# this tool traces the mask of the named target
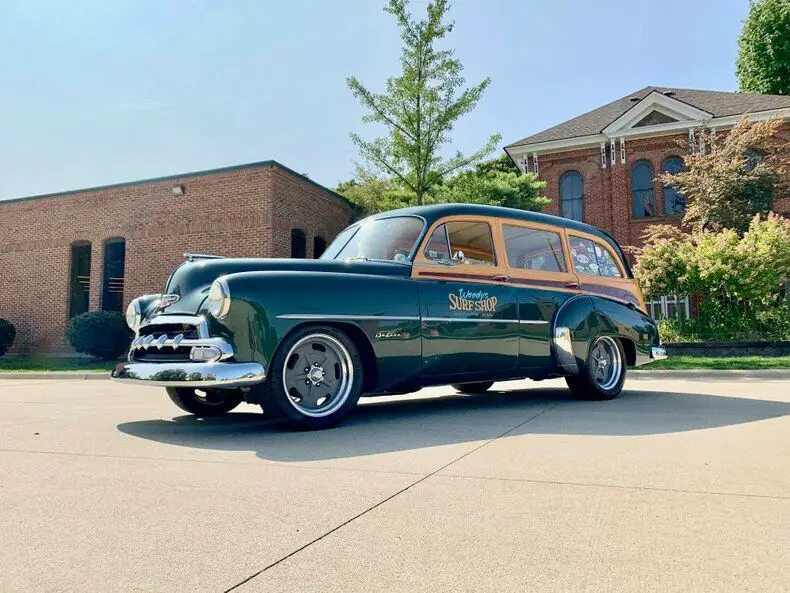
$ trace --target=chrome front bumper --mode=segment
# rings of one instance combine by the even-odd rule
[[[114,380],[134,384],[143,384],[167,387],[191,387],[230,388],[254,385],[265,380],[266,375],[265,368],[260,363],[212,362],[200,363],[192,362],[166,363],[144,362],[125,362],[117,365],[110,375]]]
[[[657,347],[653,346],[655,347],[651,347],[651,358],[655,360],[662,360],[667,358],[666,348],[662,347]]]

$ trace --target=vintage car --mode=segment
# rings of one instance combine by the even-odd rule
[[[226,259],[213,256],[191,256],[170,275],[163,294],[141,296],[130,303],[126,318],[135,335],[127,360],[112,372],[118,381],[164,386],[175,405],[192,414],[213,415],[228,412],[243,401],[262,405],[265,412],[301,428],[322,428],[336,424],[351,412],[361,395],[402,394],[432,385],[452,384],[460,392],[480,393],[499,380],[564,377],[573,394],[586,399],[611,399],[621,392],[627,369],[666,357],[622,249],[609,235],[589,225],[544,214],[488,206],[447,204],[395,210],[367,218],[344,229],[319,259]]]

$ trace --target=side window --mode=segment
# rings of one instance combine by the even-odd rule
[[[622,277],[622,275],[615,259],[607,249],[596,242],[595,247],[596,256],[598,257],[599,271],[600,275],[610,277]]]
[[[508,263],[512,268],[553,272],[565,272],[566,268],[560,235],[554,232],[509,225],[503,225],[504,236]]]
[[[462,253],[463,255],[459,261],[460,265],[476,265],[491,266],[495,265],[495,261],[491,231],[489,224],[484,222],[449,222],[445,224],[450,247],[451,254],[456,257]]]
[[[599,271],[593,243],[591,240],[581,238],[570,235],[569,240],[571,251],[571,256],[576,273],[581,274],[594,275],[598,275]]]
[[[583,239],[569,234],[569,241],[571,249],[571,257],[573,261],[575,270],[578,274],[595,275],[610,277],[622,277],[621,273],[616,260],[607,249],[598,243],[587,239]]]

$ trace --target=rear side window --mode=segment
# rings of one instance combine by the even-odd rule
[[[430,259],[446,259],[453,258],[461,265],[472,265],[495,266],[495,261],[491,231],[488,223],[480,222],[449,222],[436,227],[426,247],[425,255]]]
[[[577,237],[570,235],[569,240],[571,251],[571,257],[573,261],[575,271],[579,274],[607,276],[608,277],[623,277],[617,263],[608,250],[598,243],[591,240]]]
[[[509,225],[503,225],[503,229],[508,263],[511,268],[552,272],[565,272],[566,268],[560,235],[554,232]]]

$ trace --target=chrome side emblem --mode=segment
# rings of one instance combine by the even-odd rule
[[[166,308],[180,300],[180,295],[176,294],[163,294],[160,298],[158,303],[158,307],[162,309]]]

